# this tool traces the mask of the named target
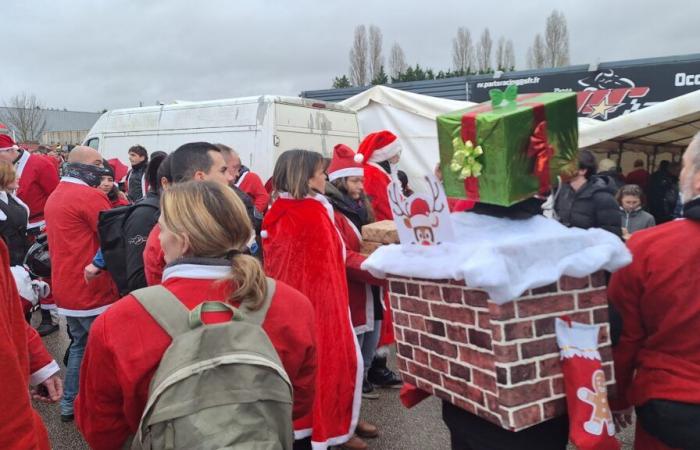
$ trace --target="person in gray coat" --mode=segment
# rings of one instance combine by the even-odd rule
[[[622,212],[622,236],[626,241],[634,232],[657,225],[653,216],[642,209],[643,203],[643,192],[640,186],[632,184],[623,186],[619,191],[616,197]]]

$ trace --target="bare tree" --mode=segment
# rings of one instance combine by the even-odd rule
[[[511,39],[507,39],[504,57],[504,70],[511,71],[515,69],[515,57],[513,41]]]
[[[355,28],[353,46],[349,53],[350,65],[350,77],[351,83],[355,86],[363,86],[368,84],[368,42],[366,29],[364,25],[360,25]]]
[[[474,47],[470,32],[466,27],[460,27],[457,32],[457,36],[453,40],[453,54],[452,54],[454,70],[465,74],[470,72],[474,64]]]
[[[394,43],[391,49],[389,60],[390,76],[393,79],[398,79],[400,74],[404,73],[408,67],[406,61],[404,52],[401,47],[398,43]]]
[[[487,73],[491,71],[491,55],[493,43],[488,28],[486,28],[482,33],[476,47],[477,59],[478,67],[480,73]]]
[[[547,67],[559,67],[569,64],[569,39],[566,18],[562,12],[554,10],[547,19],[546,24],[544,42],[545,40],[545,63]]]
[[[500,37],[497,44],[496,48],[495,59],[495,66],[497,70],[506,71],[505,60],[505,54],[506,42],[504,37]]]
[[[4,122],[18,133],[17,138],[19,142],[38,142],[46,127],[46,120],[42,103],[39,100],[34,94],[21,93],[10,98],[9,103],[5,103],[6,109],[0,120]]]
[[[383,35],[379,27],[372,25],[369,29],[369,76],[370,80],[374,80],[379,77],[381,69],[384,64],[384,60],[382,54],[382,47]]]
[[[528,68],[533,69],[541,68],[545,67],[545,45],[543,41],[542,37],[540,33],[535,36],[533,44],[528,50],[527,56],[527,60]]]

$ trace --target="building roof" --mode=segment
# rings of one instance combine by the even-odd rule
[[[82,131],[90,129],[101,115],[101,113],[68,111],[45,109],[44,113],[46,120],[46,126],[44,132],[61,131]],[[0,107],[0,122],[3,122],[4,118],[9,110],[14,110],[15,108]],[[10,124],[5,124],[9,126]]]

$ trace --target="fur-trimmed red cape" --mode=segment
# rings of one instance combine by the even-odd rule
[[[317,342],[317,373],[313,415],[295,421],[295,437],[299,439],[311,436],[313,448],[318,449],[344,443],[352,436],[358,420],[361,397],[362,361],[350,318],[348,300],[348,291],[345,270],[343,244],[331,218],[332,210],[326,199],[318,195],[318,200],[313,198],[299,200],[280,198],[275,201],[263,220],[262,230],[265,268],[267,275],[284,282],[306,295],[314,306]]]

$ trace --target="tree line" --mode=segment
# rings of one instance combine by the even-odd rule
[[[488,28],[483,29],[477,40],[473,39],[470,30],[465,27],[459,27],[455,36],[452,40],[452,65],[450,69],[437,71],[431,68],[408,64],[404,51],[397,41],[391,46],[386,68],[383,53],[383,35],[381,29],[374,25],[360,25],[355,28],[352,46],[349,52],[349,72],[333,79],[333,88],[386,84],[399,82],[438,79],[477,74],[487,74],[495,71],[508,72],[516,69],[515,49],[512,39],[500,36],[494,46],[494,41]],[[546,20],[544,35],[537,33],[532,44],[527,50],[526,63],[527,68],[559,67],[569,64],[569,38],[565,15],[555,9]]]

